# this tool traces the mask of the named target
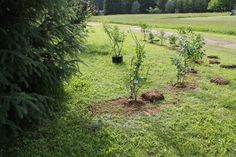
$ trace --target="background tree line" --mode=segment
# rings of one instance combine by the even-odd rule
[[[148,13],[150,12],[155,13],[153,12],[160,13],[179,13],[198,12],[219,11],[230,11],[236,7],[236,0],[128,0],[130,1],[124,0],[96,0],[96,4],[99,5],[99,9],[104,9],[106,15],[107,14],[120,14],[141,13]]]

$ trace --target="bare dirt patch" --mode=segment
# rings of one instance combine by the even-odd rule
[[[236,44],[232,42],[228,41],[218,40],[211,38],[205,38],[205,42],[208,44],[210,44],[224,47],[229,48],[236,48]]]
[[[229,69],[236,69],[236,65],[221,65],[220,67],[222,68]]]
[[[123,115],[127,116],[136,114],[147,115],[152,115],[156,114],[162,110],[166,108],[170,107],[174,105],[174,103],[160,104],[151,104],[159,100],[164,100],[164,98],[163,94],[162,94],[156,90],[150,90],[142,94],[142,98],[141,96],[137,101],[134,101],[129,98],[119,98],[104,102],[100,102],[93,105],[90,110],[94,116],[100,114],[104,114],[108,113],[114,115]]]
[[[146,101],[152,102],[152,103],[156,101],[163,100],[165,99],[163,94],[156,90],[150,90],[146,92],[141,95],[142,99]]]
[[[194,62],[199,65],[203,65],[204,63],[204,61],[203,60],[199,60]]]
[[[211,79],[210,82],[213,83],[217,84],[218,85],[227,85],[231,82],[230,81],[222,77],[215,77]]]
[[[218,64],[216,65],[221,64],[220,61],[216,60],[209,60],[209,64]]]
[[[208,56],[207,57],[207,58],[212,59],[221,59],[217,56],[212,55]]]
[[[193,74],[198,74],[198,71],[195,69],[192,68],[188,71]]]
[[[186,91],[192,90],[196,90],[198,87],[196,80],[195,82],[190,82],[192,83],[187,82],[183,83],[177,83],[168,85],[167,84],[165,88],[167,91],[171,91],[176,93]]]

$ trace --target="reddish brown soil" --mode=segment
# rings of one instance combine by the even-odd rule
[[[162,109],[167,108],[173,106],[174,103],[168,104],[156,105],[158,104],[151,104],[151,102],[153,102],[157,100],[163,100],[164,98],[164,96],[156,90],[151,90],[142,94],[143,97],[142,97],[136,101],[134,101],[128,98],[120,98],[104,102],[97,103],[92,106],[91,111],[93,115],[108,113],[112,114],[113,115],[129,115],[138,114],[153,115],[161,111]]]
[[[199,73],[198,72],[197,70],[193,69],[192,69],[188,72],[195,74]]]
[[[229,69],[236,69],[236,65],[221,65],[220,67],[222,68]]]
[[[217,56],[211,55],[206,57],[210,58],[208,59],[219,59],[219,57]]]
[[[171,91],[176,92],[181,91],[179,92],[183,91],[194,90],[198,88],[197,82],[195,81],[196,82],[188,83],[190,82],[181,83],[177,83],[169,85],[166,86],[167,91]]]
[[[214,83],[220,85],[227,85],[231,82],[230,81],[222,77],[217,77],[213,78],[209,81],[212,83]]]
[[[141,95],[142,99],[146,101],[153,102],[161,100],[162,100],[166,99],[164,98],[163,94],[156,90],[150,90],[146,92]]]
[[[217,60],[209,60],[209,64],[219,64],[221,63]]]
[[[194,62],[199,65],[205,64],[204,63],[204,61],[200,60]]]

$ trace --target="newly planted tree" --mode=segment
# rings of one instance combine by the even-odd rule
[[[172,59],[172,63],[176,66],[177,70],[177,83],[180,84],[184,84],[186,76],[186,74],[193,71],[195,69],[193,69],[196,62],[197,61],[203,58],[205,54],[203,49],[204,41],[202,37],[200,35],[193,33],[191,28],[187,28],[189,29],[182,29],[179,31],[180,37],[179,41],[180,45],[180,51],[179,56],[178,58],[174,58]]]
[[[159,37],[161,46],[165,45],[164,44],[165,38],[166,40],[165,33],[162,29],[162,31],[160,31],[160,33]]]
[[[112,58],[113,63],[122,63],[123,61],[122,51],[124,42],[125,40],[125,33],[119,30],[120,29],[116,26],[112,26],[105,24],[103,26],[105,31],[108,36],[110,41],[111,47],[114,53],[114,56]]]
[[[148,32],[148,25],[143,23],[140,23],[141,32],[143,33],[143,40],[146,41],[146,37]]]
[[[155,37],[153,33],[151,31],[148,36],[148,39],[149,43],[154,43]]]
[[[171,60],[173,65],[175,65],[177,70],[176,76],[177,78],[177,83],[174,85],[184,85],[186,76],[189,71],[189,68],[186,63],[184,59],[185,58],[178,57],[173,58]]]
[[[140,89],[146,81],[147,73],[148,75],[148,69],[145,73],[143,64],[145,57],[145,53],[144,49],[145,45],[140,43],[140,42],[134,34],[132,34],[134,40],[136,45],[135,51],[136,55],[131,59],[130,71],[129,76],[130,96],[132,100],[137,101],[138,95],[138,93]]]
[[[175,49],[177,47],[177,43],[178,37],[177,36],[173,34],[174,35],[169,36],[169,43],[171,47],[171,48]]]
[[[196,34],[191,30],[193,29],[189,28],[185,30],[183,28],[180,32],[180,38],[179,42],[180,46],[180,55],[184,58],[186,63],[188,66],[193,68],[196,62],[202,59],[204,59],[203,58],[205,54],[205,50],[203,50],[204,40],[200,34]]]

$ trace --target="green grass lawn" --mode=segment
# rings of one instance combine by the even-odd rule
[[[230,16],[229,17],[230,13],[200,13],[202,14],[196,13],[191,13],[187,14],[155,14],[149,15],[151,14],[125,15],[121,15],[99,16],[95,16],[90,19],[90,21],[101,22],[107,21],[108,22],[120,24],[138,25],[142,22],[148,24],[153,27],[162,28],[174,29],[185,26],[185,27],[190,26],[196,31],[209,32],[221,33],[228,34],[236,35],[236,17],[234,16]]]
[[[75,74],[65,85],[66,96],[62,104],[67,108],[61,113],[56,115],[55,119],[47,122],[45,125],[39,127],[34,131],[29,131],[19,138],[15,144],[4,148],[0,152],[0,156],[25,157],[64,157],[68,156],[73,157],[154,157],[163,156],[172,157],[176,156],[183,157],[200,156],[229,157],[236,156],[236,70],[231,70],[223,69],[216,65],[209,65],[206,57],[204,64],[195,68],[200,72],[196,75],[189,75],[187,81],[191,84],[195,84],[197,88],[186,90],[170,90],[169,85],[176,80],[176,69],[171,63],[170,58],[177,55],[176,51],[163,47],[152,44],[146,44],[145,50],[148,54],[144,63],[151,66],[150,73],[148,80],[142,91],[149,89],[157,89],[164,93],[166,100],[153,105],[164,105],[173,102],[173,100],[178,100],[176,104],[153,115],[134,114],[129,116],[120,114],[115,115],[109,111],[92,116],[89,108],[97,102],[101,102],[121,97],[128,97],[129,95],[125,83],[131,58],[134,54],[135,45],[131,37],[128,33],[124,48],[124,55],[125,63],[121,65],[115,65],[111,63],[111,58],[112,54],[108,53],[108,40],[102,28],[101,24],[93,24],[90,30],[88,41],[88,49],[86,53],[82,53],[80,57],[88,66],[81,64],[80,68],[81,74]],[[236,54],[235,49],[230,49],[208,45],[206,48],[207,55],[219,55],[221,63],[236,63]],[[231,81],[229,85],[225,86],[220,86],[210,83],[210,79],[216,76],[223,76]],[[103,124],[102,129],[96,132],[89,129],[85,125],[92,120],[101,120]],[[131,26],[121,26],[121,28],[127,32]],[[216,26],[216,30],[222,26]],[[137,33],[140,39],[141,34]],[[218,17],[208,17],[211,18],[220,18]],[[236,29],[231,26],[230,29]]]

